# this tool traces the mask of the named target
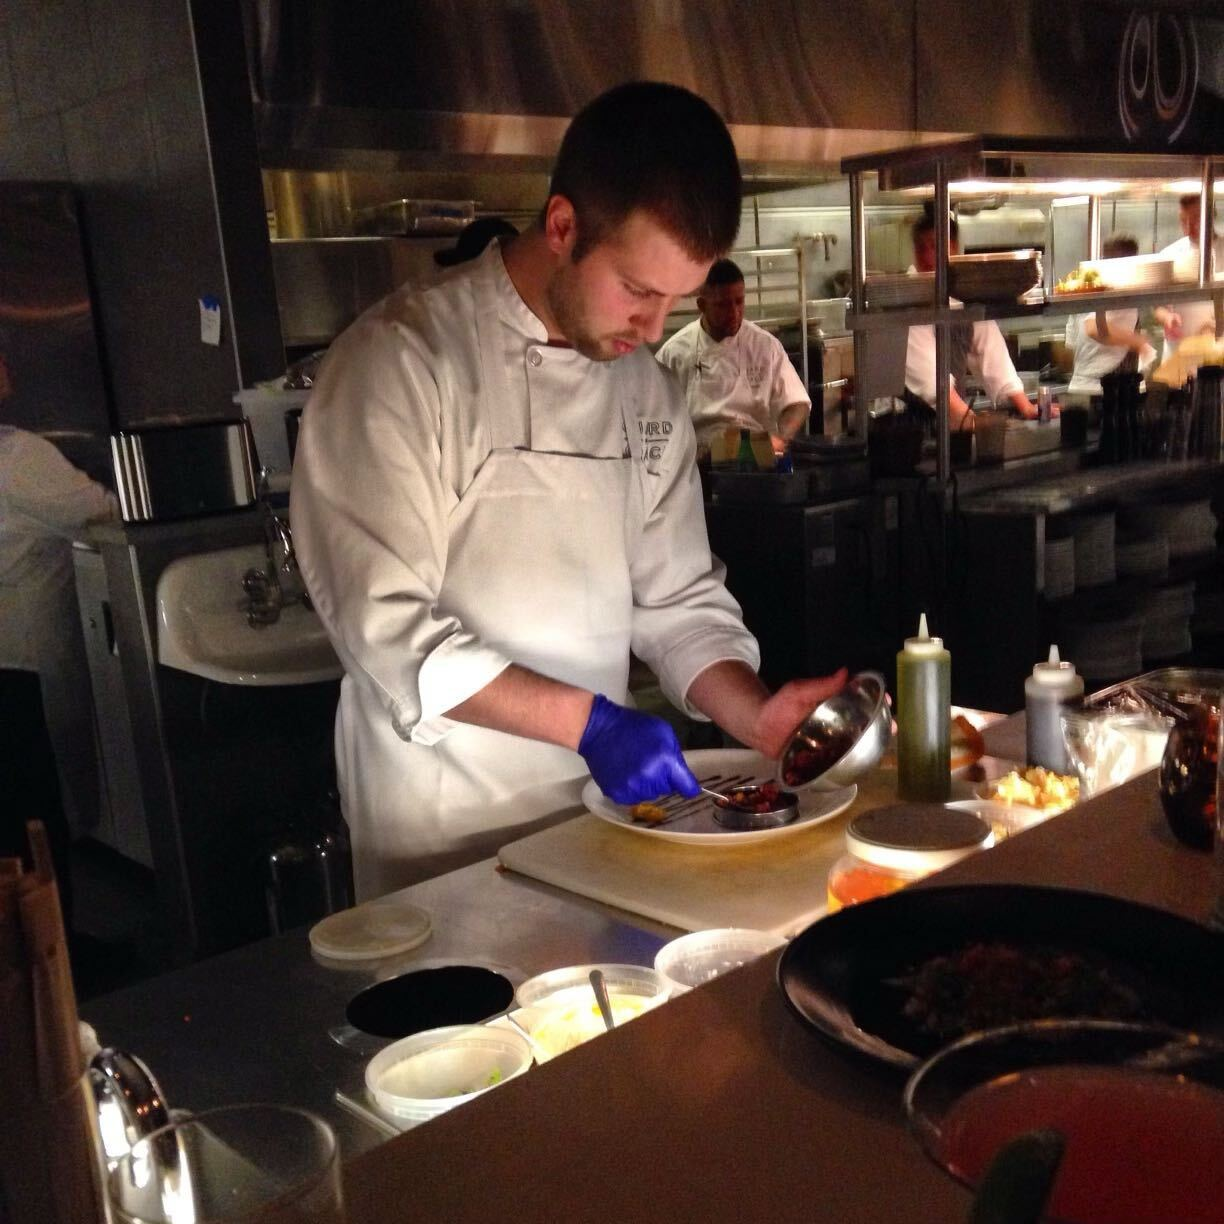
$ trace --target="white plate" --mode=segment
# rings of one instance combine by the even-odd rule
[[[744,831],[726,829],[715,821],[709,804],[700,805],[695,812],[661,828],[633,821],[628,807],[607,799],[592,778],[582,789],[582,802],[592,814],[611,824],[654,839],[703,846],[741,846],[798,832],[832,818],[845,810],[857,797],[857,787],[853,785],[824,793],[804,792],[799,795],[800,814],[794,822],[774,828]],[[718,774],[725,776],[748,773],[757,781],[774,780],[776,763],[753,751],[744,749],[693,750],[684,754],[686,762],[699,780]]]

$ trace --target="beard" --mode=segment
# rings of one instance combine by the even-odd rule
[[[615,347],[617,340],[636,346],[639,340],[632,336],[598,336],[592,329],[576,276],[571,265],[560,269],[551,277],[546,289],[546,299],[558,329],[574,349],[590,360],[598,362],[612,362],[622,355]]]

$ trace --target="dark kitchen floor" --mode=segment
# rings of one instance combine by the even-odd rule
[[[71,864],[73,907],[70,953],[78,1002],[166,972],[171,966],[170,949],[158,911],[152,872],[93,840],[84,838],[73,846]]]

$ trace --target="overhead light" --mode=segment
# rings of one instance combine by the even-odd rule
[[[1202,192],[1202,179],[1182,179],[1165,182],[1162,186],[1163,191],[1181,195]],[[1224,189],[1224,180],[1214,180],[1214,191],[1218,193]]]

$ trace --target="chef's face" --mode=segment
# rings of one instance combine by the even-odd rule
[[[933,272],[935,267],[936,239],[934,228],[920,233],[913,241],[914,255],[914,266],[918,272],[927,273]],[[959,243],[957,239],[950,236],[949,245],[949,255],[959,254]]]
[[[680,297],[693,293],[708,271],[709,261],[694,261],[679,244],[648,212],[635,211],[614,231],[574,260],[578,221],[565,197],[553,196],[546,214],[546,235],[558,261],[546,287],[546,300],[553,319],[545,321],[549,328],[590,360],[611,361],[661,337],[665,318]]]
[[[741,281],[732,284],[724,284],[706,288],[697,299],[697,305],[702,317],[706,331],[714,340],[719,341],[735,336],[740,329],[744,318],[745,296],[745,283]]]
[[[1199,228],[1201,212],[1201,204],[1198,200],[1190,204],[1179,206],[1179,219],[1183,235],[1187,236],[1193,244],[1197,245],[1199,240]]]

